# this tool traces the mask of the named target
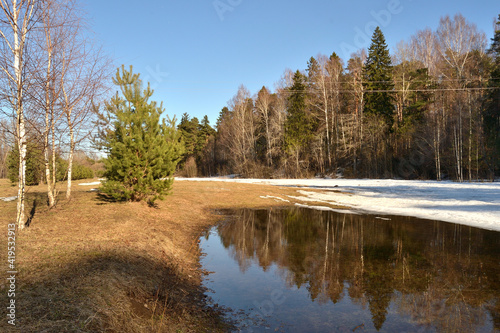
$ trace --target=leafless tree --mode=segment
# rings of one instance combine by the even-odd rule
[[[68,35],[62,45],[62,69],[59,83],[62,91],[60,104],[64,115],[69,133],[69,147],[67,181],[66,199],[71,197],[73,159],[76,145],[89,137],[92,131],[92,120],[95,115],[93,105],[98,104],[107,91],[107,79],[110,75],[110,61],[103,53],[101,49],[94,46],[91,40],[84,37],[84,28],[80,16],[73,4],[70,15],[74,17],[70,29],[65,29]]]
[[[430,75],[434,76],[438,76],[437,67],[439,59],[439,52],[438,48],[437,37],[435,33],[429,28],[417,31],[417,33],[410,38],[409,47],[411,60],[415,60],[421,62],[425,68],[427,68]]]
[[[30,98],[31,98],[34,111],[32,121],[40,116],[37,113],[38,109],[43,110],[43,126],[35,126],[43,139],[43,145],[45,172],[45,177],[47,186],[48,200],[49,208],[55,205],[57,196],[56,189],[56,127],[62,116],[58,103],[61,93],[60,85],[58,85],[57,79],[61,74],[61,57],[59,52],[65,35],[64,29],[66,28],[65,16],[61,14],[63,8],[62,4],[57,1],[46,1],[43,8],[42,27],[37,35],[38,57],[36,67],[43,68],[43,71],[36,71],[34,67],[30,68],[35,74],[35,85],[36,89],[32,89]]]
[[[333,156],[335,160],[335,165],[333,165],[331,160],[328,162],[330,167],[334,166],[336,170],[339,156],[338,155],[339,150],[338,148],[344,140],[340,138],[345,138],[345,131],[341,114],[342,102],[341,97],[341,93],[344,76],[344,62],[335,54],[334,54],[325,60],[325,68],[328,75],[328,94],[330,101],[331,108],[330,109],[331,128],[330,132],[332,134],[334,142],[333,149]]]
[[[256,112],[262,127],[263,127],[263,131],[262,131],[266,146],[266,151],[265,153],[267,166],[272,166],[271,149],[272,140],[271,133],[271,127],[272,105],[272,95],[266,87],[263,87],[258,93],[255,99],[255,106]]]
[[[253,111],[253,105],[250,93],[246,87],[241,85],[238,90],[237,94],[228,102],[228,106],[230,113],[229,118],[225,119],[224,124],[221,124],[222,139],[229,153],[228,158],[235,172],[246,174],[249,170],[249,165],[255,160],[255,121]]]
[[[367,58],[366,50],[363,49],[357,53],[352,55],[348,63],[347,69],[348,73],[346,86],[351,95],[350,99],[352,102],[351,108],[351,113],[354,113],[356,121],[355,134],[352,136],[354,141],[353,158],[353,173],[356,174],[358,170],[358,161],[363,155],[363,135],[364,131],[363,128],[364,114],[363,110],[364,100],[364,88],[362,80],[362,72],[364,64]]]
[[[333,111],[333,107],[330,103],[332,100],[332,82],[329,71],[329,59],[320,53],[316,58],[318,67],[315,72],[309,73],[310,86],[310,90],[311,97],[308,101],[312,104],[313,110],[319,112],[318,117],[323,124],[322,126],[324,130],[324,137],[326,141],[326,168],[330,167],[332,162],[331,131],[330,123],[333,123],[331,119]],[[321,149],[321,144],[319,146]]]
[[[403,112],[409,96],[410,90],[410,78],[408,77],[408,73],[416,69],[416,63],[410,44],[402,41],[397,44],[395,52],[392,58],[392,62],[394,66],[394,70],[393,77],[395,82],[394,86],[396,91],[395,97],[396,101],[396,108],[397,120],[395,123],[396,129],[403,120]]]
[[[26,71],[26,64],[30,58],[30,54],[25,52],[28,48],[28,44],[30,41],[30,35],[33,31],[39,20],[39,7],[41,3],[34,0],[0,0],[1,13],[0,26],[1,47],[0,58],[0,69],[2,77],[2,98],[6,101],[13,113],[16,120],[16,126],[15,133],[16,143],[19,149],[19,168],[18,191],[17,213],[16,222],[19,229],[23,229],[26,221],[25,214],[26,162],[27,142],[26,123],[24,107],[25,94],[30,80],[28,71]]]
[[[87,34],[88,30],[83,19],[83,15],[76,1],[46,0],[43,10],[42,28],[37,35],[38,47],[38,58],[37,67],[45,68],[36,75],[36,89],[32,89],[31,97],[34,110],[44,109],[43,126],[38,126],[39,132],[43,138],[45,170],[49,207],[55,206],[57,197],[56,186],[57,165],[56,160],[58,151],[61,152],[67,135],[69,142],[66,198],[70,199],[71,194],[73,158],[76,144],[88,136],[93,113],[92,101],[98,102],[98,98],[106,81],[106,76],[111,72],[107,70],[108,61],[104,58],[100,49],[95,47]],[[35,110],[33,119],[37,118]]]
[[[475,50],[478,50],[484,53],[486,46],[486,37],[484,33],[479,31],[476,25],[468,22],[461,14],[457,14],[452,19],[448,16],[441,18],[439,26],[437,30],[437,40],[438,50],[442,64],[440,72],[441,77],[446,78],[448,88],[452,89],[454,97],[454,108],[456,116],[452,120],[452,141],[455,158],[455,168],[459,182],[464,180],[464,116],[463,112],[469,102],[465,90],[471,78],[466,75],[466,68],[472,57]]]

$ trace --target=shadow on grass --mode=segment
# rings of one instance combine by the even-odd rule
[[[42,206],[43,208],[43,204],[48,207],[48,203],[47,194],[42,192],[36,192],[32,193],[27,193],[26,196],[26,201],[25,205],[30,211],[28,215],[27,220],[25,224],[26,227],[29,227],[33,221],[38,209]]]
[[[4,319],[0,325],[0,331],[25,332],[173,332],[180,328],[184,332],[188,331],[222,332],[230,330],[231,326],[222,320],[223,310],[208,307],[202,288],[192,279],[187,279],[179,266],[166,260],[157,260],[149,256],[139,255],[130,251],[118,252],[95,249],[71,255],[67,263],[62,264],[56,260],[47,265],[38,267],[32,274],[37,274],[21,280],[16,294],[17,320],[16,327],[9,327]],[[2,295],[2,303],[7,304],[6,295]]]
[[[120,200],[118,200],[109,195],[106,194],[102,192],[98,191],[96,195],[97,199],[102,202],[101,204],[111,203],[120,202]]]
[[[122,199],[117,199],[107,194],[100,192],[98,192],[96,197],[98,201],[97,205],[104,205],[112,203],[123,203],[128,201],[130,200]],[[148,205],[148,207],[156,209],[159,209],[159,205],[155,202],[146,201]]]
[[[31,210],[30,211],[28,218],[25,224],[26,227],[28,227],[30,226],[33,219],[35,215],[38,204],[38,200],[36,197],[33,201]]]

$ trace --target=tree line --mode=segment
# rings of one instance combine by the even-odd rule
[[[0,5],[0,133],[0,157],[2,164],[0,171],[1,176],[9,176],[18,183],[17,225],[22,229],[25,224],[25,199],[26,185],[34,181],[43,181],[47,186],[48,203],[51,208],[57,203],[56,180],[67,179],[66,198],[71,198],[72,178],[89,175],[83,164],[74,165],[75,155],[81,155],[76,146],[85,146],[93,131],[96,107],[107,92],[110,62],[92,38],[82,10],[76,0],[48,0],[44,1],[28,0],[1,0]],[[83,162],[87,158],[76,158]],[[33,163],[37,163],[37,168],[33,169]]]
[[[500,15],[496,23],[494,36],[489,44],[486,35],[460,14],[442,17],[436,30],[426,29],[418,31],[407,40],[399,43],[391,55],[382,32],[378,27],[374,32],[369,49],[357,51],[345,62],[335,53],[329,56],[320,54],[309,59],[306,70],[286,70],[273,91],[265,86],[253,96],[244,85],[240,86],[236,94],[220,112],[215,129],[210,126],[206,118],[201,122],[184,114],[178,127],[187,146],[180,171],[185,175],[217,175],[238,174],[244,177],[308,177],[317,175],[353,177],[423,179],[467,181],[482,179],[494,180],[500,173]]]

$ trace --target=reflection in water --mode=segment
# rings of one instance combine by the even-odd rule
[[[268,316],[268,328],[281,328],[285,331],[317,332],[346,331],[407,331],[488,332],[500,330],[500,233],[447,223],[404,217],[391,217],[389,221],[372,216],[343,214],[298,208],[265,210],[241,210],[229,212],[234,218],[216,228],[202,240],[202,248],[207,254],[204,264],[205,268],[215,272],[205,284],[214,291],[213,298],[230,307],[239,307],[247,310],[261,308],[260,313]],[[248,326],[257,332],[262,328]],[[238,270],[229,268],[236,263]]]

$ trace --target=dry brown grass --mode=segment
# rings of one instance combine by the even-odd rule
[[[180,181],[174,184],[173,194],[155,208],[149,208],[145,203],[116,203],[103,201],[96,192],[90,192],[91,186],[75,186],[72,201],[65,201],[61,192],[59,205],[49,210],[46,205],[45,187],[29,187],[27,211],[33,215],[31,226],[18,234],[16,239],[17,291],[16,296],[17,324],[15,328],[8,326],[5,314],[6,306],[2,306],[2,317],[0,331],[29,332],[207,332],[226,331],[229,326],[221,320],[221,312],[206,305],[200,284],[203,273],[200,268],[198,240],[203,231],[222,218],[215,211],[219,209],[246,207],[266,207],[285,203],[259,197],[267,195],[279,196],[296,195],[295,189],[257,185],[229,183]],[[7,272],[6,248],[7,224],[14,220],[16,203],[0,201],[0,220],[4,236],[0,237],[0,247],[2,251],[1,272]],[[5,180],[0,180],[0,196],[16,195],[16,189]],[[7,304],[6,280],[2,278],[0,304]]]

